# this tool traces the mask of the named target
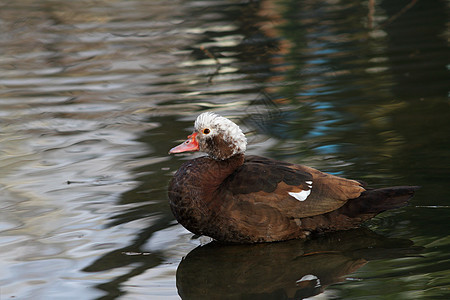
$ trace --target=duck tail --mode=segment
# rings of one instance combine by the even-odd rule
[[[369,189],[363,192],[360,197],[349,201],[346,206],[346,215],[353,217],[362,214],[368,214],[375,215],[387,210],[403,207],[407,205],[409,200],[412,198],[416,190],[420,189],[420,186],[397,186],[395,187],[391,187],[376,189]]]

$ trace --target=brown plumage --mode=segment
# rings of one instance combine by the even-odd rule
[[[258,156],[244,156],[246,145],[245,137],[237,125],[227,119],[211,113],[205,113],[196,118],[195,131],[186,142],[172,149],[169,153],[176,153],[188,151],[205,151],[209,156],[201,157],[184,163],[176,173],[169,184],[169,198],[172,211],[178,221],[186,228],[195,234],[209,236],[219,241],[246,243],[278,241],[306,237],[313,232],[324,232],[354,228],[382,211],[403,206],[412,196],[417,187],[398,187],[370,190],[366,189],[360,182],[335,176],[304,166],[282,162]]]

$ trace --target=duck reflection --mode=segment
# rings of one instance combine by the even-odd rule
[[[307,240],[295,240],[278,243],[246,245],[226,245],[214,242],[195,248],[182,260],[178,267],[176,276],[178,292],[182,299],[282,299],[301,299],[322,293],[328,285],[345,280],[346,275],[356,271],[371,260],[386,258],[394,258],[415,255],[420,252],[420,248],[414,246],[410,240],[389,238],[384,237],[364,228],[334,233]]]

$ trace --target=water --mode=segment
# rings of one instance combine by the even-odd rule
[[[449,132],[448,17],[450,10],[446,1],[376,1],[372,15],[369,1],[146,1],[24,1],[0,1],[0,264],[0,299],[180,299],[180,295],[187,299],[280,299],[318,295],[330,298],[363,299],[369,297],[389,299],[446,299],[450,294],[449,235]],[[322,237],[317,240],[250,246],[218,246],[203,238],[196,239],[175,222],[167,203],[166,186],[174,171],[190,156],[167,156],[167,151],[190,133],[196,114],[209,109],[235,119],[249,135],[249,152],[314,167],[335,174],[364,180],[376,187],[407,184],[423,186],[408,207],[380,215],[364,229]]]

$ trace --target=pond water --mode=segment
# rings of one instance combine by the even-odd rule
[[[449,181],[450,175],[449,43],[449,2],[444,0],[405,1],[300,1],[180,1],[88,1],[0,1],[0,299],[210,299],[300,299],[314,296],[330,299],[448,299],[450,295]],[[177,224],[168,207],[167,186],[174,171],[192,155],[168,156],[167,151],[190,133],[195,117],[202,111],[214,111],[235,120],[249,136],[248,152],[314,167],[327,172],[366,181],[375,187],[394,185],[422,185],[408,207],[380,214],[362,229],[328,235],[312,240],[248,246],[219,246],[204,237],[197,238]]]

